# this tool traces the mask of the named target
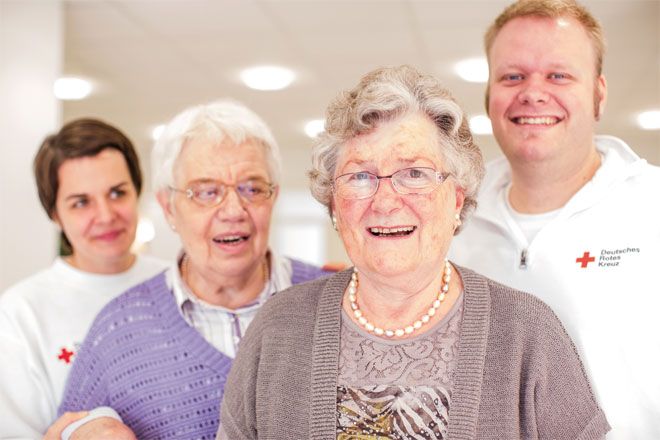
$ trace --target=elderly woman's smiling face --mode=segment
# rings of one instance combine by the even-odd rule
[[[267,250],[272,209],[277,193],[262,201],[250,203],[240,196],[234,185],[249,182],[271,183],[266,156],[263,147],[256,142],[249,140],[239,145],[234,145],[227,141],[220,144],[202,139],[193,139],[185,143],[174,167],[175,187],[180,190],[194,188],[208,194],[208,182],[215,182],[230,186],[219,204],[203,206],[190,199],[181,191],[172,194],[166,193],[159,195],[159,199],[169,222],[179,235],[183,246],[190,259],[190,269],[205,276],[240,277],[248,274],[262,263]]]
[[[380,276],[415,276],[436,273],[440,270],[451,240],[456,223],[455,214],[460,212],[463,201],[462,192],[456,187],[453,178],[448,179],[428,193],[403,195],[396,192],[390,179],[382,179],[374,196],[357,200],[346,199],[335,192],[333,196],[333,213],[337,219],[338,229],[350,259],[362,273]],[[380,124],[376,130],[353,139],[343,146],[339,154],[335,177],[354,172],[365,171],[381,176],[388,176],[404,168],[415,167],[432,168],[442,173],[447,172],[439,151],[439,131],[428,117],[420,113],[414,113],[396,120]]]

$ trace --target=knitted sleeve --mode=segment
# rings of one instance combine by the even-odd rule
[[[220,420],[224,437],[233,440],[260,439],[297,439],[310,438],[309,429],[312,394],[312,374],[314,334],[319,297],[328,279],[321,278],[309,283],[299,284],[277,294],[262,307],[246,332],[226,383],[220,414]],[[345,273],[341,278],[343,287],[351,273]],[[331,389],[336,396],[336,384]]]
[[[90,332],[78,353],[75,357],[73,366],[67,380],[62,400],[58,410],[58,417],[68,411],[75,411],[90,410],[102,406],[110,406],[106,394],[101,366],[103,361],[96,352],[90,341],[92,333]]]
[[[574,344],[556,315],[545,303],[530,295],[515,292],[510,295],[503,295],[509,303],[507,325],[502,327],[504,333],[495,339],[519,348],[508,352],[511,357],[518,360],[499,365],[508,365],[508,369],[520,369],[516,375],[504,373],[511,377],[517,377],[519,397],[520,437],[527,438],[572,440],[576,439],[601,439],[609,429],[605,416],[597,403],[588,379]],[[505,333],[514,334],[510,340]],[[500,306],[506,303],[500,302]]]
[[[256,319],[250,326],[241,342],[240,350],[234,362],[226,383],[220,414],[220,428],[218,433],[217,440],[245,440],[258,438],[256,414],[256,386],[258,378],[259,363],[261,347],[261,327],[262,321]]]

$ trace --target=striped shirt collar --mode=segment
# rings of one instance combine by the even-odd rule
[[[290,260],[282,257],[269,250],[268,252],[270,265],[269,270],[270,277],[264,288],[255,301],[237,309],[231,309],[224,307],[211,304],[197,297],[182,279],[179,267],[186,252],[181,252],[176,261],[168,272],[167,277],[168,284],[172,290],[178,307],[185,319],[186,317],[185,308],[190,307],[185,304],[191,302],[198,306],[212,310],[239,315],[258,309],[266,300],[276,292],[288,288],[291,284],[292,268]]]

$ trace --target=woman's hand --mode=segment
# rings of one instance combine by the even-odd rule
[[[83,418],[88,415],[88,411],[82,411],[78,412],[66,412],[53,423],[46,432],[42,440],[60,440],[62,431],[70,424],[75,422]]]
[[[137,438],[130,428],[117,419],[110,417],[100,417],[83,424],[74,431],[69,438],[71,440],[137,440]],[[44,440],[61,440],[62,433],[67,426],[85,417],[89,412],[83,411],[81,412],[69,412],[65,413],[50,426],[43,439]]]

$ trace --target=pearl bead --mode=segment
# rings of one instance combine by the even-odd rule
[[[384,336],[390,338],[395,337],[400,337],[411,334],[416,330],[420,329],[423,325],[429,322],[441,305],[445,298],[446,294],[449,290],[449,285],[451,277],[451,267],[448,261],[445,260],[444,274],[442,278],[443,284],[436,300],[434,300],[428,311],[410,325],[393,330],[380,328],[367,320],[357,303],[358,277],[358,269],[354,268],[348,288],[348,299],[354,316],[359,324],[363,326],[368,332],[372,332],[378,336]]]

